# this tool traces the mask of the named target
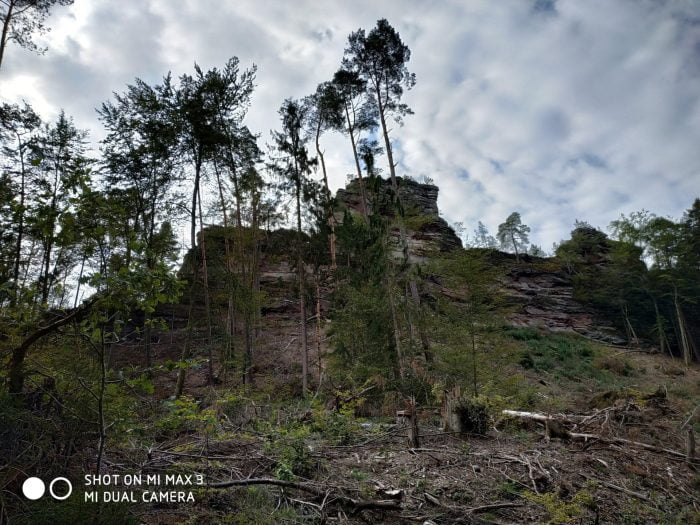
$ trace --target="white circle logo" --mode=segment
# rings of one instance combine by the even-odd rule
[[[72,491],[72,484],[67,478],[63,477],[57,477],[50,483],[49,488],[49,492],[54,499],[59,500],[65,500],[71,495]],[[63,481],[68,485],[68,489],[65,495],[61,496],[55,494],[53,489],[54,485],[58,481]],[[42,485],[43,487],[43,482]]]
[[[22,491],[26,498],[30,500],[37,500],[43,496],[45,492],[45,486],[44,482],[40,479],[36,477],[31,477],[26,479],[22,486]]]

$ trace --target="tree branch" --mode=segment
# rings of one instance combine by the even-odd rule
[[[326,497],[327,491],[309,483],[304,483],[281,480],[269,478],[247,478],[249,479],[234,480],[210,484],[207,487],[214,488],[224,488],[257,485],[271,485],[285,488],[289,488],[303,491],[319,497]],[[350,506],[358,510],[401,510],[400,502],[393,500],[368,500],[356,499],[341,495],[334,495],[335,499],[339,502],[344,505]]]

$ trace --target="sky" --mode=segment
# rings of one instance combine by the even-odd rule
[[[268,144],[271,130],[278,127],[278,109],[285,98],[306,96],[338,69],[349,33],[361,27],[370,30],[379,18],[387,18],[413,52],[408,66],[418,82],[403,98],[415,112],[400,126],[391,126],[399,175],[432,178],[440,188],[439,208],[449,223],[462,222],[469,234],[481,219],[492,232],[514,210],[532,230],[531,240],[550,252],[553,243],[567,238],[576,218],[604,229],[618,215],[644,209],[678,219],[700,193],[700,0],[294,0],[76,0],[73,6],[55,9],[48,23],[53,30],[42,39],[50,49],[41,57],[14,46],[7,49],[0,74],[0,100],[31,103],[45,118],[54,118],[62,107],[80,127],[88,129],[96,145],[103,134],[94,109],[137,77],[155,84],[170,70],[174,76],[192,72],[195,61],[204,69],[223,66],[227,59],[236,55],[243,67],[258,65],[256,88],[246,124]],[[353,169],[349,139],[338,134],[322,138],[332,188],[341,187]]]

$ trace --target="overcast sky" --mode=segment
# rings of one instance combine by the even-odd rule
[[[0,75],[0,100],[28,101],[45,117],[53,117],[62,107],[98,141],[102,133],[94,109],[137,77],[155,83],[166,73],[192,73],[195,60],[205,69],[222,65],[235,54],[243,66],[258,65],[257,86],[247,124],[267,142],[270,129],[277,127],[277,110],[284,98],[305,96],[337,70],[348,34],[360,27],[371,29],[379,18],[387,18],[413,52],[409,67],[417,76],[417,84],[404,98],[416,113],[394,130],[400,174],[432,177],[440,189],[439,207],[448,222],[462,221],[470,232],[480,219],[493,231],[515,209],[532,228],[532,240],[550,251],[552,243],[567,237],[575,218],[603,228],[618,215],[645,208],[677,219],[700,193],[700,0],[356,0],[278,1],[266,0],[76,0],[74,6],[54,10],[46,55],[36,56],[12,46],[7,50]],[[332,187],[340,187],[352,169],[349,143],[341,136],[325,138]]]

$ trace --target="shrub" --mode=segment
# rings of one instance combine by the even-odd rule
[[[490,406],[487,398],[483,397],[464,397],[460,399],[455,408],[455,413],[459,419],[461,431],[467,433],[480,434],[484,434],[489,430],[491,418],[490,411]]]

